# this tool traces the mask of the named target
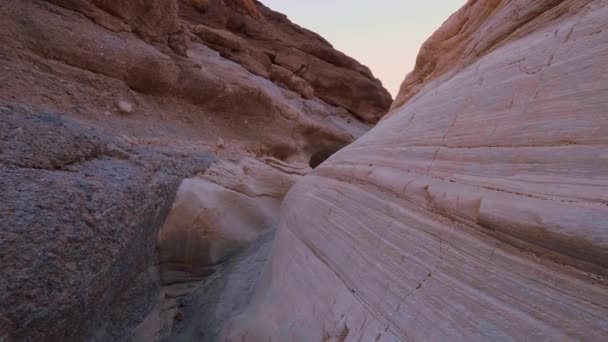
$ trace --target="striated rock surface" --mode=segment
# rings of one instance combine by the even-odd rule
[[[251,306],[231,331],[224,331],[229,341],[293,341],[576,340],[603,341],[608,335],[608,77],[608,4],[604,1],[515,1],[483,0],[467,2],[423,47],[416,70],[407,77],[391,114],[358,141],[333,156],[292,188],[283,202],[281,220],[272,255]]]
[[[281,200],[295,181],[309,171],[309,167],[300,167],[283,163],[273,158],[257,159],[249,157],[236,161],[219,161],[210,166],[204,173],[184,180],[177,191],[176,198],[166,219],[158,234],[157,249],[160,266],[159,275],[162,287],[154,308],[134,330],[131,339],[135,341],[168,340],[190,340],[213,341],[248,304],[255,285],[266,261],[277,224]]]
[[[170,338],[174,324],[184,319],[194,325],[180,328],[186,331],[200,323],[181,304],[182,298],[205,285],[199,281],[203,268],[226,273],[224,265],[264,233],[261,254],[239,272],[252,285],[268,250],[281,199],[294,180],[367,131],[389,109],[391,98],[366,67],[335,50],[320,37],[293,24],[284,17],[251,0],[182,1],[174,0],[130,1],[83,0],[8,0],[0,2],[0,191],[0,341],[148,341]],[[230,283],[229,289],[250,295],[251,287]],[[245,298],[216,304],[243,307]],[[194,302],[209,302],[212,298],[198,296]],[[282,63],[274,61],[280,50]],[[219,291],[222,281],[212,286]]]
[[[248,144],[262,144],[271,155],[283,160],[304,162],[321,149],[343,147],[362,134],[388,110],[391,100],[389,94],[364,66],[335,50],[320,37],[291,23],[283,16],[256,2],[222,1],[196,2],[169,0],[118,3],[86,0],[27,1],[7,0],[0,5],[0,29],[7,34],[0,36],[0,67],[4,71],[0,89],[0,99],[7,103],[18,101],[38,107],[91,118],[114,108],[109,104],[119,98],[131,103],[141,113],[173,123],[177,121],[200,132],[202,126],[219,127],[223,134]]]
[[[308,168],[300,168],[269,158],[263,161],[251,158],[246,158],[236,163],[222,161],[215,163],[202,175],[184,180],[178,189],[175,201],[169,214],[159,233],[158,244],[161,266],[165,283],[173,283],[184,278],[201,276],[253,242],[262,234],[270,229],[276,228],[281,201],[289,189],[297,179],[307,173]]]
[[[188,25],[200,24],[194,30],[196,37],[220,52],[223,57],[236,61],[255,74],[269,78],[271,74],[273,80],[307,98],[315,96],[330,104],[344,108],[364,121],[375,123],[385,114],[392,100],[390,95],[373,76],[369,69],[346,55],[334,49],[326,40],[314,33],[292,23],[282,14],[272,11],[257,1],[194,1],[180,0],[180,13]],[[285,83],[284,79],[296,79]],[[286,75],[276,76],[279,72]]]
[[[451,16],[422,46],[417,59],[415,68],[406,78],[402,84],[400,91],[392,105],[392,109],[399,108],[414,96],[428,83],[438,78],[444,80],[449,78],[464,68],[472,64],[488,53],[515,40],[523,37],[543,26],[548,24],[557,17],[578,11],[588,3],[588,1],[571,1],[553,0],[531,1],[493,0],[489,1],[468,1],[466,5]]]

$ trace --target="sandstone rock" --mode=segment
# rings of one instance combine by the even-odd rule
[[[0,9],[0,66],[6,82],[0,82],[0,217],[0,341],[161,340],[170,336],[172,325],[191,325],[193,308],[180,301],[203,283],[181,281],[197,279],[207,266],[231,279],[217,282],[239,290],[231,302],[218,299],[217,306],[243,309],[262,261],[256,255],[254,269],[247,267],[234,275],[216,263],[245,248],[261,233],[276,225],[279,202],[295,179],[310,169],[305,165],[316,164],[365,133],[370,127],[338,104],[316,97],[310,80],[329,77],[312,75],[335,69],[338,75],[344,70],[372,85],[365,93],[387,94],[366,68],[336,52],[320,37],[295,25],[255,1],[214,1],[194,11],[189,2],[164,0],[125,2],[82,0],[25,1],[7,0]],[[274,83],[270,78],[278,46],[300,47],[320,68],[307,72],[307,79],[277,65]],[[209,207],[211,221],[200,225],[184,215],[165,220],[181,180],[188,177],[189,190],[203,200],[183,205],[184,210]],[[212,146],[216,135],[230,140],[230,148],[216,152],[231,155],[255,144],[260,162],[218,163],[219,170],[202,175],[213,159],[201,146]],[[126,98],[143,116],[104,115],[118,105],[128,112],[128,105],[116,102]],[[389,105],[386,100],[379,106],[364,98],[352,111],[366,107],[378,118]],[[165,237],[158,242],[158,231],[163,222],[177,222]],[[220,320],[233,317],[221,311],[213,314],[215,330],[225,327]],[[230,218],[219,215],[235,203],[243,209]],[[196,247],[213,246],[200,253],[180,249],[189,242]],[[17,102],[39,109],[32,111],[4,104]],[[241,290],[234,277],[247,277]],[[195,35],[197,25],[203,25],[204,34]],[[183,322],[175,321],[176,313],[183,312]],[[162,275],[158,269],[159,258],[164,261]],[[302,163],[301,168],[283,162]],[[353,87],[355,96],[364,89]],[[207,237],[201,231],[216,234]]]
[[[174,33],[170,34],[168,44],[172,51],[181,56],[187,57],[187,52],[191,42],[190,41],[189,32],[182,28],[180,30]]]
[[[297,178],[305,174],[310,169],[286,164],[273,158],[246,158],[237,162],[218,161],[205,174],[184,180],[178,191],[177,197],[158,237],[158,246],[163,287],[155,307],[133,332],[132,340],[139,341],[162,340],[186,340],[215,341],[229,322],[244,310],[253,292],[254,285],[262,270],[268,254],[276,226],[281,199]]]
[[[12,35],[2,37],[3,49],[30,50],[47,58],[58,60],[76,67],[122,80],[130,87],[140,92],[149,93],[167,92],[177,81],[179,70],[170,58],[150,45],[132,36],[114,33],[94,24],[71,11],[53,6],[47,3],[35,5],[28,1],[24,2],[9,0],[0,13],[2,17],[1,26],[5,32],[15,32],[19,39],[13,39]]]
[[[274,159],[262,161],[248,158],[238,163],[220,162],[213,165],[204,176],[186,179],[181,184],[174,204],[159,235],[158,242],[160,258],[163,271],[163,281],[167,284],[188,278],[183,272],[195,278],[206,274],[216,265],[224,261],[235,253],[244,249],[266,231],[276,227],[281,200],[296,179],[305,174],[306,170],[293,167]]]
[[[578,10],[585,5],[586,1],[563,1],[545,0],[533,2],[527,2],[525,6],[520,6],[517,2],[506,0],[486,1],[470,2],[457,12],[424,43],[419,53],[414,71],[408,74],[402,85],[399,93],[391,108],[398,108],[408,101],[428,83],[438,78],[449,78],[455,73],[470,65],[487,53],[499,47],[528,34],[565,12]]]
[[[256,19],[245,10],[233,9],[238,3],[219,5],[213,1],[206,16],[191,18],[190,5],[181,2],[183,19],[178,30],[163,38],[168,44],[141,41],[141,37],[115,27],[116,32],[109,31],[74,12],[46,3],[37,4],[10,0],[0,10],[0,27],[11,34],[0,36],[0,50],[7,57],[9,69],[22,86],[22,91],[9,88],[0,89],[0,96],[7,92],[7,99],[17,96],[39,106],[55,106],[64,111],[71,108],[81,112],[81,106],[96,107],[108,97],[112,103],[117,95],[111,94],[122,81],[132,90],[127,96],[135,98],[145,115],[153,114],[159,103],[166,107],[167,114],[160,114],[171,120],[174,112],[206,112],[185,121],[196,125],[212,116],[222,120],[239,139],[264,144],[281,159],[307,163],[313,154],[330,145],[337,148],[344,146],[365,132],[369,126],[354,119],[353,114],[343,109],[338,100],[331,105],[316,94],[309,80],[317,79],[314,73],[325,71],[306,72],[307,79],[272,63],[272,46],[261,46],[259,40],[252,41],[236,34],[240,32],[226,22],[224,26],[217,26],[214,20],[239,18],[254,26],[267,21],[278,21],[278,26],[265,26],[269,38],[279,34],[282,41],[289,41],[291,35],[284,35],[281,30],[295,30],[295,36],[329,46],[322,39],[308,31],[296,27],[267,10],[262,10],[269,16]],[[372,108],[376,90],[385,91],[375,85],[367,100],[349,96],[358,106]],[[36,76],[19,77],[18,68],[41,70]],[[40,79],[49,79],[44,91],[31,92]],[[340,85],[327,81],[327,86],[335,93],[339,92]],[[91,97],[86,101],[79,101],[73,93],[76,88],[80,96]],[[223,15],[212,20],[205,19],[213,13]],[[191,29],[195,42],[187,43]],[[320,60],[329,69],[341,69]],[[245,130],[241,124],[245,119],[250,123]],[[83,12],[87,7],[69,7]],[[148,95],[157,96],[164,100],[152,100]],[[216,54],[201,41],[220,52]],[[102,113],[109,109],[104,102]],[[187,108],[191,103],[199,109]],[[157,103],[144,109],[151,101]],[[343,79],[340,84],[350,83]]]
[[[608,116],[604,115],[608,102],[608,74],[601,72],[608,54],[608,5],[603,1],[486,1],[471,1],[444,25],[422,50],[422,61],[407,79],[392,112],[369,133],[332,157],[296,184],[283,201],[281,219],[272,255],[250,309],[240,317],[234,330],[225,331],[230,341],[299,340],[393,341],[474,340],[603,340],[607,334],[608,296],[608,231],[607,182]]]
[[[207,9],[209,6],[210,0],[190,0],[191,4],[196,10],[201,12],[204,13]]]
[[[326,41],[319,36],[290,22],[284,15],[275,12],[254,1],[212,1],[205,5],[205,10],[201,12],[197,4],[183,3],[181,10],[184,19],[194,25],[202,25],[207,28],[195,27],[204,30],[201,39],[220,52],[222,56],[241,64],[253,73],[266,77],[270,76],[271,62],[286,68],[305,81],[314,91],[315,95],[330,104],[345,108],[356,116],[370,123],[374,123],[387,112],[392,100],[390,95],[382,86],[379,80],[374,78],[369,70],[351,58],[336,50]],[[285,62],[286,51],[291,54],[291,62]],[[278,83],[294,89],[279,79]],[[307,90],[298,93],[303,95],[311,93]],[[234,36],[238,36],[238,43],[234,42]],[[233,34],[227,37],[226,30]],[[303,85],[299,85],[298,89],[303,89]],[[209,27],[216,31],[209,32]],[[216,37],[217,33],[223,37]]]
[[[373,109],[381,107],[383,102],[390,101],[390,95],[378,92],[374,89],[376,80],[359,77],[359,71],[332,67],[328,62],[315,58],[311,59],[309,55],[301,50],[294,48],[282,48],[277,49],[274,59],[275,63],[291,71],[308,82],[315,91],[316,95],[331,104],[337,105],[350,110],[360,118],[368,122],[374,123],[385,114]]]
[[[314,89],[308,85],[308,83],[303,79],[296,75],[292,72],[280,66],[276,65],[272,65],[270,77],[272,81],[281,84],[303,96],[304,98],[309,99],[313,98],[314,94]]]
[[[178,93],[186,100],[210,111],[237,118],[240,138],[271,146],[272,155],[280,159],[298,162],[308,162],[313,154],[328,147],[338,149],[346,145],[366,131],[368,126],[355,120],[348,112],[331,107],[315,98],[308,100],[291,96],[272,82],[252,74],[239,65],[213,54],[212,50],[198,43],[193,43],[189,51],[189,60],[194,64],[203,66],[196,69],[184,69],[178,87]],[[248,120],[250,129],[242,130],[244,120]],[[270,130],[269,126],[277,129]]]
[[[247,41],[228,31],[210,28],[203,25],[196,25],[194,28],[195,35],[203,41],[207,45],[218,51],[224,57],[240,64],[254,74],[269,78],[269,70],[271,65],[271,61],[265,54],[258,50],[252,48],[248,45]]]
[[[229,32],[221,30],[215,29],[202,25],[195,25],[193,33],[199,37],[203,41],[212,45],[216,45],[230,49],[238,51],[243,49],[246,44],[245,40]]]
[[[99,24],[115,31],[119,31],[125,28],[138,34],[148,40],[156,39],[161,36],[165,37],[179,30],[178,17],[178,3],[174,0],[128,1],[85,0],[50,0],[60,5],[80,12]]]

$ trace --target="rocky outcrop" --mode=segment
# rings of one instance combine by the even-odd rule
[[[458,72],[477,61],[485,55],[500,47],[523,37],[549,23],[557,17],[580,10],[588,2],[584,1],[572,1],[550,0],[517,2],[508,0],[494,0],[490,1],[470,1],[463,7],[449,18],[422,46],[416,61],[416,67],[406,78],[402,84],[400,91],[392,105],[393,109],[401,107],[429,83],[436,79],[448,79]]]
[[[49,2],[77,11],[107,29],[117,32],[125,31],[134,33],[147,40],[166,41],[170,35],[179,32],[178,5],[174,0],[129,1],[88,0],[49,0]]]
[[[291,189],[282,205],[282,215],[272,255],[251,306],[239,320],[236,329],[225,332],[229,340],[351,341],[506,340],[603,340],[608,333],[608,205],[608,120],[608,76],[603,67],[608,57],[608,5],[603,1],[483,1],[471,1],[445,24],[422,49],[416,70],[407,78],[391,114],[365,136],[329,159]]]
[[[168,340],[190,340],[213,341],[248,304],[254,288],[265,263],[276,228],[281,200],[294,182],[310,169],[306,166],[299,167],[283,163],[273,158],[259,159],[249,157],[236,161],[219,161],[210,166],[204,173],[184,180],[177,191],[176,199],[158,235],[157,247],[159,263],[161,289],[153,309],[133,331],[131,339],[135,341]]]
[[[321,38],[254,1],[196,1],[8,0],[0,2],[0,198],[0,340],[72,341],[159,340],[170,338],[177,321],[194,322],[174,334],[206,323],[188,315],[197,310],[181,306],[192,294],[194,303],[216,300],[199,294],[210,285],[217,292],[225,282],[229,293],[249,294],[263,263],[258,256],[229,279],[247,277],[246,288],[225,279],[230,265],[261,235],[266,247],[277,222],[280,201],[294,180],[358,137],[389,108],[390,96],[366,68],[335,50]],[[216,307],[244,308],[247,299],[219,302]],[[296,49],[296,57],[274,59],[275,51]],[[214,272],[219,281],[209,285],[200,278]],[[215,316],[218,330],[223,317],[232,317],[238,310],[229,315],[222,311]]]
[[[208,44],[221,53],[222,56],[237,62],[255,74],[267,77],[277,74],[277,66],[281,72],[290,74],[277,79],[279,83],[307,98],[315,96],[330,104],[344,108],[356,116],[368,122],[374,123],[385,114],[392,100],[390,95],[373,76],[368,68],[363,66],[353,59],[334,49],[329,43],[319,36],[290,22],[285,16],[269,9],[258,2],[250,1],[192,1],[180,0],[180,14],[189,25],[195,25],[196,38]],[[283,82],[284,78],[295,78],[303,80],[307,86]]]
[[[159,234],[158,246],[164,283],[169,284],[182,281],[200,278],[233,255],[243,250],[266,231],[276,228],[281,201],[294,182],[308,171],[307,167],[299,168],[281,162],[272,158],[261,160],[246,158],[236,163],[221,161],[211,166],[204,175],[185,179],[180,186],[171,210]]]
[[[132,2],[117,4],[107,2],[78,0],[48,2],[35,0],[22,1],[8,0],[0,8],[0,28],[7,34],[0,37],[2,64],[7,79],[14,79],[12,84],[1,84],[0,95],[3,102],[12,102],[16,99],[43,108],[67,113],[86,106],[89,113],[106,113],[108,106],[100,102],[115,102],[112,92],[133,102],[146,104],[143,113],[155,112],[168,121],[174,121],[175,112],[189,113],[189,125],[204,125],[211,117],[230,134],[245,142],[262,144],[282,160],[306,161],[320,149],[344,147],[368,129],[369,125],[358,119],[374,122],[389,108],[390,96],[366,68],[335,50],[318,36],[291,23],[287,19],[257,3],[212,1],[197,7],[188,2],[156,1],[148,3]],[[235,21],[243,21],[242,31],[237,28]],[[252,39],[249,30],[257,32]],[[192,115],[199,110],[205,115]]]
[[[93,128],[52,113],[35,111],[15,106],[2,106],[0,128],[0,242],[0,340],[12,341],[35,340],[40,341],[115,340],[124,338],[151,308],[160,287],[160,278],[157,270],[156,235],[172,205],[176,190],[182,178],[205,170],[215,158],[209,153],[184,154],[180,157],[172,157],[151,148],[129,144]]]

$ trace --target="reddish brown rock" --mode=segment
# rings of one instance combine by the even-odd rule
[[[223,121],[221,125],[244,141],[260,143],[281,151],[280,158],[307,162],[313,152],[328,145],[344,146],[367,129],[367,125],[355,121],[353,115],[338,106],[331,105],[316,96],[312,86],[303,78],[272,63],[271,58],[262,50],[253,46],[249,41],[227,29],[183,22],[178,31],[164,37],[164,42],[142,40],[140,36],[125,32],[114,32],[94,23],[75,12],[44,2],[37,4],[10,0],[0,10],[3,31],[11,33],[0,37],[9,72],[14,72],[18,81],[4,91],[12,96],[27,97],[32,104],[49,105],[54,109],[72,108],[77,97],[70,95],[76,88],[84,97],[94,93],[93,111],[107,112],[113,105],[97,108],[96,103],[104,101],[104,94],[125,85],[135,92],[128,94],[113,94],[107,97],[139,97],[128,102],[150,102],[150,98],[140,98],[139,94],[175,99],[166,109],[170,121],[177,105],[183,112],[196,112],[187,106],[192,104]],[[47,87],[40,87],[44,97],[28,90],[42,78],[53,78]],[[37,70],[38,74],[23,78],[18,71],[27,64],[28,70]],[[140,112],[145,115],[158,110],[158,106],[151,104]],[[76,2],[70,8],[85,11],[87,2]],[[188,119],[196,124],[206,120],[205,114]],[[322,139],[310,139],[310,134],[318,136],[317,131],[324,131]],[[224,15],[243,15],[242,11],[231,10]],[[238,123],[248,120],[251,124],[245,129]],[[61,81],[65,79],[75,80],[76,86]],[[88,105],[92,101],[77,101],[79,106]],[[226,11],[234,5],[219,6]],[[167,101],[152,100],[165,106]],[[219,55],[202,44],[219,51]],[[71,87],[63,91],[63,85]]]
[[[272,67],[270,76],[271,80],[288,88],[296,92],[306,99],[311,99],[314,95],[314,89],[303,79],[292,72],[278,65],[274,64]]]
[[[50,0],[49,2],[55,3],[61,6],[74,10],[83,14],[97,23],[111,30],[116,31],[128,30],[137,34],[148,40],[155,40],[165,38],[169,35],[179,30],[178,11],[178,5],[175,0],[127,1],[95,0]]]
[[[225,50],[227,44],[218,44],[216,38],[202,39],[211,43],[211,47],[218,50],[223,56],[241,64],[254,73],[267,77],[271,71],[271,63],[279,65],[289,70],[308,83],[317,97],[330,104],[345,108],[364,121],[374,123],[386,113],[391,101],[391,96],[382,86],[379,80],[375,79],[369,70],[353,59],[334,49],[327,41],[315,34],[292,23],[283,15],[267,8],[258,2],[248,1],[209,1],[202,5],[197,2],[181,1],[180,12],[182,17],[193,25],[201,25],[219,30],[224,37],[228,31],[241,38],[238,49]],[[290,61],[286,61],[285,54],[290,54]]]

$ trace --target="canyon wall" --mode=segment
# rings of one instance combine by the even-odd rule
[[[405,80],[391,112],[377,126],[294,185],[284,201],[273,252],[251,306],[225,333],[229,341],[287,341],[578,340],[603,341],[608,335],[608,75],[608,2],[600,0],[471,0],[439,29],[422,48],[416,68]]]
[[[389,94],[367,68],[337,50],[319,36],[292,23],[285,17],[256,2],[240,1],[186,1],[168,0],[115,2],[83,0],[24,1],[8,0],[0,5],[0,28],[4,34],[0,37],[3,77],[0,90],[0,100],[69,114],[115,129],[114,121],[124,121],[116,107],[121,100],[130,103],[131,117],[145,122],[136,126],[138,135],[159,136],[142,130],[153,122],[166,122],[172,126],[179,125],[174,136],[183,137],[186,131],[208,138],[220,136],[227,140],[237,140],[283,160],[304,162],[316,153],[339,149],[361,135],[387,111],[392,100]],[[120,134],[134,135],[131,129]]]
[[[253,0],[143,0],[121,1],[93,0],[4,0],[0,2],[0,254],[0,341],[151,341],[171,338],[174,324],[195,320],[196,308],[185,308],[186,296],[203,286],[201,279],[228,266],[233,256],[248,248],[259,236],[266,237],[276,226],[280,201],[291,184],[334,152],[361,136],[388,111],[392,98],[367,68],[335,49],[327,41]],[[252,263],[262,267],[271,239],[266,238],[259,255]],[[255,282],[256,268],[246,268],[242,275]],[[243,296],[251,290],[237,286]]]

